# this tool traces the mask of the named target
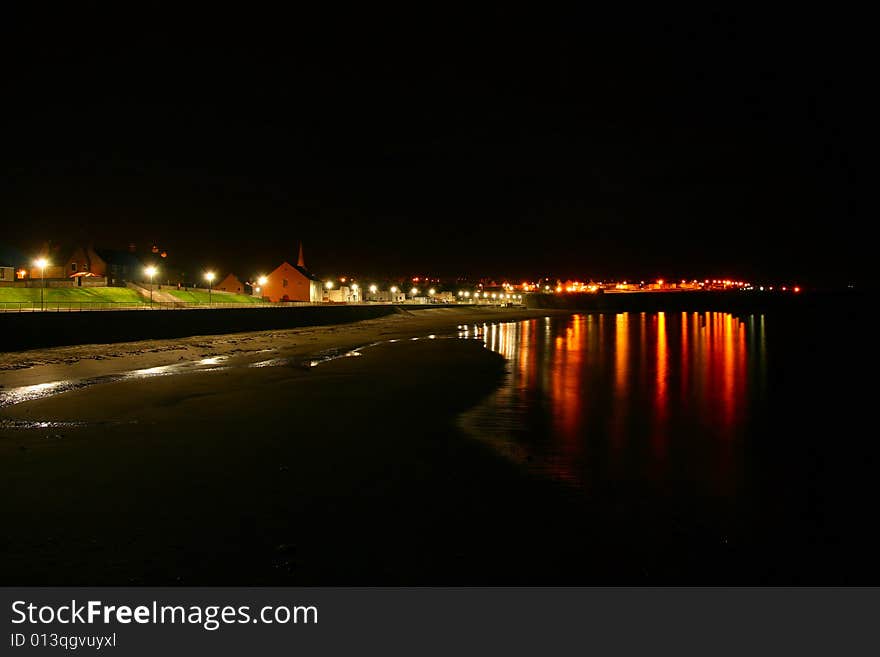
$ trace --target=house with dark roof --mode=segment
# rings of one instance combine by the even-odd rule
[[[320,279],[309,271],[305,265],[302,244],[300,244],[297,266],[292,265],[285,261],[269,274],[267,275],[265,284],[261,286],[260,296],[273,302],[289,301],[316,302],[322,301],[322,285]]]
[[[124,286],[128,282],[134,282],[143,281],[145,277],[143,262],[133,253],[129,251],[102,249],[98,249],[94,251],[106,265],[106,272],[107,284],[113,286]]]

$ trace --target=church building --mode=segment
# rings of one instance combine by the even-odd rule
[[[296,267],[285,261],[269,274],[265,283],[261,287],[260,296],[273,302],[291,301],[308,302],[322,302],[322,285],[320,279],[306,269],[304,260],[302,243],[300,243],[298,261]]]

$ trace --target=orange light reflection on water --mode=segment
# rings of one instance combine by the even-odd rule
[[[743,321],[726,313],[660,313],[575,315],[565,318],[488,325],[479,333],[487,347],[503,355],[510,362],[508,378],[502,388],[474,412],[484,414],[479,424],[503,426],[492,438],[505,444],[505,453],[539,471],[581,487],[589,485],[591,479],[616,476],[621,468],[637,468],[642,475],[627,473],[654,481],[674,476],[673,459],[694,459],[682,467],[712,481],[713,490],[726,495],[733,491],[739,448],[737,433],[747,414],[751,393],[762,392],[766,353],[764,318],[755,316]]]

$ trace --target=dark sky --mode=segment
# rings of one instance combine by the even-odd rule
[[[855,202],[855,187],[866,158],[872,82],[864,17],[826,14],[626,14],[496,11],[463,14],[365,10],[356,15],[339,6],[326,14],[274,13],[258,7],[226,13],[209,7],[199,14],[123,6],[110,15],[79,4],[67,14],[9,15],[2,25],[3,125],[0,239],[30,250],[44,240],[92,239],[99,245],[157,244],[185,260],[249,275],[294,257],[298,240],[305,240],[308,265],[320,273],[538,276],[766,276],[817,282],[865,277],[869,247],[858,235],[866,209]]]

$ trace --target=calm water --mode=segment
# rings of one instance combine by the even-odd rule
[[[668,567],[673,581],[714,581],[863,583],[880,579],[873,519],[877,512],[880,451],[876,440],[874,328],[858,310],[828,303],[807,311],[736,316],[718,312],[585,314],[498,324],[461,326],[459,337],[479,339],[507,359],[507,375],[496,392],[461,418],[462,428],[535,477],[553,482],[588,506],[587,517],[604,518],[603,532],[619,538],[621,545],[641,544],[656,559],[655,568]]]
[[[500,390],[462,419],[465,427],[504,454],[538,473],[586,491],[627,481],[668,490],[683,486],[705,495],[734,497],[744,476],[742,450],[754,408],[761,403],[766,387],[766,348],[765,319],[762,315],[739,318],[723,313],[665,313],[580,314],[575,316],[461,328],[461,337],[477,337],[508,360],[508,374]]]

